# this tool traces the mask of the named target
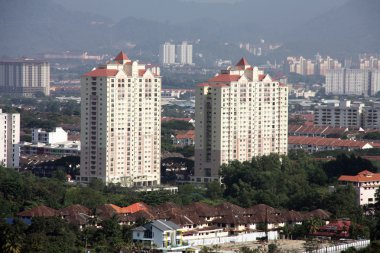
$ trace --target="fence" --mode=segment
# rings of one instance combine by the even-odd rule
[[[342,244],[334,246],[324,248],[316,250],[310,251],[306,251],[302,253],[339,253],[344,250],[349,249],[347,248],[353,247],[357,249],[364,248],[370,245],[370,240],[359,240],[361,241],[356,241],[352,243]]]
[[[188,244],[189,245],[193,246],[204,245],[212,245],[228,243],[239,243],[246,242],[257,241],[257,238],[261,238],[266,236],[265,232],[253,232],[255,233],[251,233],[243,234],[235,236],[217,237],[213,238],[197,239],[191,239],[187,240]],[[269,231],[268,234],[268,240],[277,240],[278,238],[278,232],[276,231]]]

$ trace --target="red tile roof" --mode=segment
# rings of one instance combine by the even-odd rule
[[[128,56],[122,51],[115,57],[115,58],[114,60],[119,62],[121,63],[125,60],[129,60]]]
[[[335,134],[342,135],[349,129],[345,128],[338,127],[324,126],[315,126],[295,125],[290,125],[289,124],[288,129],[289,134],[295,134],[295,135],[299,134],[318,135],[326,135]]]
[[[358,182],[365,182],[380,181],[380,173],[373,173],[367,170],[365,170],[355,175],[357,176],[344,175],[340,176],[338,180],[339,181]]]
[[[142,69],[141,68],[138,72],[139,77],[140,76],[143,76],[146,72],[148,70]]]
[[[238,81],[241,77],[242,76],[238,75],[222,74],[220,74],[214,77],[209,79],[208,82],[233,82]]]
[[[344,140],[336,138],[311,137],[299,136],[289,136],[288,138],[288,142],[289,144],[302,145],[325,146],[332,147],[344,147],[359,148],[363,148],[366,144],[370,144],[368,142],[358,141],[348,140]]]
[[[239,59],[241,60],[235,65],[238,66],[244,66],[249,65],[247,60],[243,57],[244,58]]]
[[[261,81],[267,76],[265,74],[261,74],[260,76],[259,74],[259,81]]]
[[[84,74],[84,76],[96,77],[100,77],[115,76],[118,72],[118,70],[112,69],[97,69],[93,70]]]
[[[177,139],[194,139],[195,137],[195,130],[189,130],[184,132],[182,131],[177,133],[175,137]]]

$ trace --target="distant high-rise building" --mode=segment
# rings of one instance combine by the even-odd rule
[[[365,57],[360,59],[360,69],[371,69],[380,70],[380,59],[379,59],[376,57],[371,56],[369,57]]]
[[[106,183],[119,183],[124,186],[151,186],[160,184],[161,130],[161,78],[159,68],[141,64],[136,61],[129,60],[125,53],[121,52],[115,59],[81,76],[81,161],[79,181],[88,182],[93,178],[100,178]]]
[[[2,165],[11,168],[17,167],[19,163],[18,160],[19,158],[14,156],[15,152],[14,147],[15,149],[14,144],[18,144],[20,140],[20,114],[16,113],[3,113],[0,108],[0,165]]]
[[[371,78],[372,73],[370,70],[352,69],[344,69],[346,68],[338,70],[331,70],[327,72],[326,79],[326,94],[341,95],[359,95],[370,96],[376,94],[379,90],[376,77],[373,81]]]
[[[192,59],[193,51],[193,46],[185,41],[181,43],[183,44],[177,45],[177,53],[178,63],[181,64],[187,64],[191,65],[193,63]]]
[[[50,67],[49,62],[30,59],[21,59],[19,60],[4,60],[0,61],[0,94],[18,95],[19,96],[31,97],[37,93],[41,93],[45,95],[50,95]]]
[[[162,64],[166,65],[175,64],[176,62],[176,60],[175,45],[168,42],[165,43],[160,46],[160,59]]]
[[[342,66],[338,60],[330,58],[331,57],[322,58],[321,55],[317,54],[314,59],[307,59],[301,56],[300,58],[294,57],[288,57],[285,65],[286,67],[285,71],[288,71],[292,73],[296,73],[302,75],[326,75],[327,70],[340,69]]]
[[[274,80],[256,67],[251,67],[243,57],[236,66],[229,67],[218,75],[210,79],[206,83],[198,85],[196,92],[196,109],[195,171],[193,181],[198,182],[206,182],[219,180],[219,172],[220,166],[234,160],[244,161],[249,160],[254,156],[265,155],[272,153],[287,154],[288,114],[288,91],[286,86]]]
[[[327,72],[330,70],[337,70],[342,68],[342,64],[336,59],[333,59],[328,56],[326,58],[321,60],[319,63],[319,75],[326,76]]]

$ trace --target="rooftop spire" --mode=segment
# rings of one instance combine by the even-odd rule
[[[240,61],[235,65],[238,66],[245,66],[249,65],[246,59],[244,57],[240,59]]]
[[[123,61],[125,61],[129,60],[128,56],[122,51],[120,51],[120,53],[116,56],[114,60],[119,62],[123,63]]]

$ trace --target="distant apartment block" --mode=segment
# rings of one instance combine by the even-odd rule
[[[325,76],[328,70],[338,69],[342,68],[342,64],[336,59],[334,59],[328,56],[326,58],[322,58],[320,55],[316,55],[315,59],[309,59],[302,57],[287,57],[286,65],[288,69],[285,69],[292,73],[296,73],[302,75],[321,75]]]
[[[160,46],[160,50],[159,54],[160,56],[160,60],[162,64],[167,65],[175,64],[176,62],[176,60],[175,45],[168,42],[167,42]]]
[[[130,60],[124,52],[120,52],[115,59],[84,74],[81,78],[81,150],[80,181],[86,183],[93,178],[101,179],[106,183],[118,183],[124,186],[151,186],[160,184],[161,132],[161,83],[160,68],[142,64],[137,61]]]
[[[199,84],[196,90],[196,117],[195,122],[196,126],[195,153],[195,169],[193,181],[198,182],[206,182],[219,180],[219,172],[220,166],[234,160],[244,161],[249,160],[254,156],[265,155],[272,153],[287,154],[288,118],[288,90],[286,86],[274,80],[256,67],[251,67],[243,57],[235,66],[229,67],[203,84]]]
[[[169,42],[167,42],[161,45],[159,50],[160,62],[164,65],[172,65],[176,64],[187,65],[192,65],[193,63],[193,45],[189,44],[185,41],[181,43],[183,44],[176,45]]]
[[[329,104],[316,106],[314,110],[314,124],[318,126],[332,126],[337,127],[356,128],[360,128],[362,125],[361,119],[362,111],[365,105],[361,103],[351,103],[351,101],[342,101],[339,103],[331,103]]]
[[[380,59],[377,57],[372,56],[368,57],[364,57],[360,58],[360,69],[380,70]]]
[[[380,89],[380,70],[352,69],[342,69],[340,70],[331,70],[327,72],[326,79],[326,94],[339,95],[346,95],[369,96],[374,96]]]
[[[16,168],[18,165],[18,158],[15,154],[14,144],[19,143],[20,137],[20,114],[16,113],[3,113],[0,108],[0,165],[11,168]]]
[[[50,95],[50,66],[48,62],[31,59],[20,59],[18,60],[0,60],[0,94],[5,95],[3,94],[31,97],[37,93],[41,93],[45,95]]]
[[[180,64],[185,65],[189,65],[193,64],[193,46],[184,41],[184,42],[181,43],[183,44],[177,45],[177,58],[178,58],[177,62]]]

